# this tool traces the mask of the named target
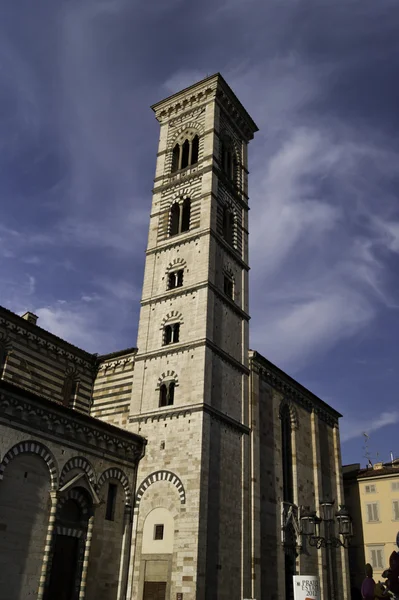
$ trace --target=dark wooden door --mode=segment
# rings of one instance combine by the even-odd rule
[[[166,596],[166,582],[145,582],[144,587],[143,600],[165,600]]]
[[[48,591],[46,595],[46,600],[74,600],[75,593],[76,589],[75,584],[75,579],[77,570],[78,554],[79,539],[75,537],[57,535],[55,542],[52,563],[50,581]]]

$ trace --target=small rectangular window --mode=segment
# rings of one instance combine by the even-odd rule
[[[233,299],[233,282],[228,276],[224,276],[224,292],[229,298]]]
[[[395,520],[399,520],[399,500],[394,500],[393,503],[393,519]]]
[[[366,505],[367,509],[367,521],[370,522],[378,522],[379,518],[378,503],[370,503]]]
[[[365,488],[365,492],[368,493],[375,493],[376,491],[376,486],[374,485],[366,485]]]
[[[176,271],[169,273],[168,278],[168,288],[169,290],[174,289],[183,285],[183,269]]]
[[[163,540],[164,534],[164,525],[162,524],[156,524],[154,527],[154,540]]]
[[[384,568],[384,548],[382,547],[371,547],[373,548],[369,548],[369,555],[371,564],[374,569],[381,570]]]
[[[394,481],[396,482],[392,482],[391,487],[392,491],[399,491],[399,481]]]
[[[109,483],[107,499],[105,520],[113,521],[114,519],[115,508],[117,492],[117,485],[112,483]]]

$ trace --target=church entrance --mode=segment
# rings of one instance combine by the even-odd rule
[[[166,582],[149,582],[144,582],[144,587],[143,600],[165,600],[166,596]]]
[[[51,575],[50,579],[47,600],[75,600],[76,590],[76,578],[78,562],[79,546],[79,538],[65,535],[57,535],[55,542],[52,563]]]

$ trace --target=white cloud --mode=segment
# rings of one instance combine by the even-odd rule
[[[362,436],[364,433],[369,434],[390,425],[397,424],[399,421],[399,411],[395,410],[391,411],[385,411],[378,415],[376,415],[367,419],[362,419],[351,417],[344,417],[340,422],[340,433],[341,441],[345,442],[351,439]]]

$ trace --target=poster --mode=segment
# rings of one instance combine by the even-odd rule
[[[294,584],[294,600],[320,600],[320,590],[319,577],[311,575],[302,575],[298,576],[293,576]]]

